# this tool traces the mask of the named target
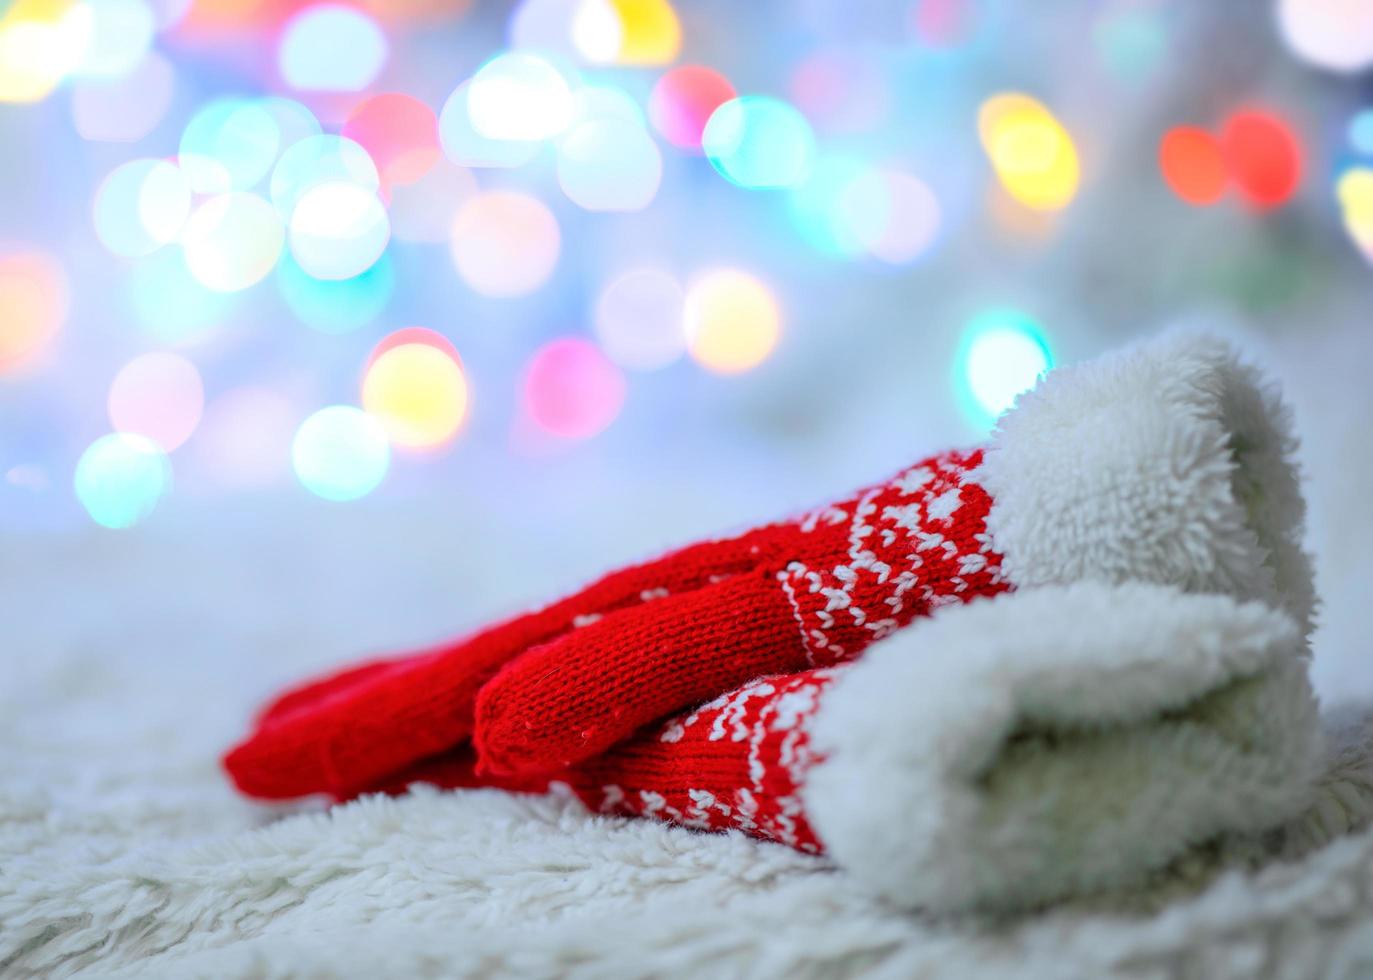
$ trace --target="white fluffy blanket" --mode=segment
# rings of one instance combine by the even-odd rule
[[[317,581],[316,629],[288,622],[290,603],[264,601],[281,583],[249,559],[262,543],[252,535],[188,547],[171,534],[127,553],[97,535],[55,552],[51,541],[10,542],[6,555],[12,612],[32,641],[27,655],[8,663],[0,735],[0,974],[206,977],[523,974],[587,976],[692,974],[712,967],[723,975],[828,976],[878,970],[897,976],[974,977],[1032,970],[1041,976],[1360,976],[1373,968],[1373,832],[1345,838],[1299,861],[1209,876],[1205,868],[1188,870],[1136,909],[1070,908],[1014,921],[935,921],[885,910],[820,862],[775,845],[652,824],[591,817],[572,802],[480,792],[366,799],[328,812],[272,813],[235,799],[216,771],[214,759],[264,688],[370,639],[346,627],[347,571]],[[131,567],[148,577],[121,580]]]
[[[1358,830],[1298,859],[1276,858],[1251,868],[1207,854],[1128,905],[1067,907],[1013,920],[938,920],[890,911],[859,892],[823,863],[772,844],[586,815],[575,803],[480,792],[366,799],[334,810],[269,811],[234,798],[216,770],[216,754],[237,735],[255,701],[283,682],[352,656],[438,635],[664,543],[614,502],[579,524],[576,543],[546,528],[491,528],[479,507],[421,502],[398,513],[261,502],[243,513],[219,514],[210,536],[202,512],[173,512],[138,534],[13,538],[0,542],[0,587],[6,636],[0,656],[0,976],[320,977],[527,974],[569,976],[909,976],[1356,977],[1373,975],[1373,831]],[[1367,418],[1350,418],[1348,400],[1321,401],[1339,363],[1367,363],[1337,344],[1294,391],[1303,431],[1327,434],[1307,446],[1326,622],[1316,641],[1316,682],[1323,695],[1368,696],[1373,678],[1353,642],[1368,611],[1354,600],[1369,571]],[[675,539],[722,523],[696,505],[692,526],[673,526]],[[1347,766],[1367,767],[1366,732],[1353,740]],[[472,561],[499,542],[504,559],[497,569]]]

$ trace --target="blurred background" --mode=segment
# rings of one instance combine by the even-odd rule
[[[1373,347],[1373,5],[1365,0],[1253,2],[960,0],[737,2],[718,0],[350,0],[0,0],[0,587],[28,645],[5,667],[22,672],[118,618],[131,630],[175,630],[190,672],[248,671],[254,691],[347,655],[431,639],[675,542],[790,511],[890,473],[924,452],[985,437],[998,414],[1048,366],[1093,355],[1175,322],[1206,322],[1239,337],[1288,382],[1306,445],[1327,637],[1361,637],[1373,538],[1361,492],[1373,474],[1368,366]],[[1344,640],[1318,645],[1317,679],[1327,697],[1373,692],[1373,673]]]

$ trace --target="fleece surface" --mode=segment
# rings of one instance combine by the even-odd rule
[[[214,767],[215,754],[236,731],[256,697],[288,675],[374,643],[390,628],[347,613],[365,594],[377,609],[429,603],[375,573],[403,557],[383,542],[355,562],[325,561],[304,591],[318,603],[306,618],[282,561],[261,564],[269,542],[248,529],[220,540],[150,537],[131,550],[108,551],[100,537],[70,543],[10,542],[6,553],[16,617],[31,655],[8,660],[0,735],[0,975],[225,977],[531,974],[585,976],[692,975],[710,966],[723,976],[844,976],[875,969],[890,976],[1109,976],[1256,976],[1281,968],[1289,976],[1363,976],[1373,969],[1373,833],[1354,833],[1299,860],[1211,876],[1206,867],[1187,870],[1148,895],[1143,908],[1070,908],[1002,922],[914,917],[880,905],[815,858],[739,836],[703,835],[659,824],[590,817],[576,803],[479,792],[365,799],[327,813],[262,810],[235,798]],[[1366,770],[1369,752],[1354,739],[1345,766]],[[334,528],[306,520],[297,533],[326,541]],[[68,607],[59,583],[87,600]],[[120,580],[130,566],[147,573]]]
[[[941,919],[898,912],[877,902],[819,861],[780,846],[649,823],[593,818],[571,801],[511,797],[488,791],[361,800],[330,812],[261,809],[235,798],[215,767],[215,756],[239,734],[259,699],[291,680],[358,656],[426,642],[664,546],[822,495],[759,501],[754,513],[702,486],[683,485],[681,520],[670,526],[633,506],[646,487],[629,485],[597,515],[546,514],[539,526],[493,527],[477,501],[418,501],[402,513],[262,500],[240,513],[170,512],[137,534],[9,537],[0,544],[0,976],[331,977],[496,975],[629,976],[1153,977],[1373,976],[1373,831],[1358,828],[1296,858],[1217,866],[1218,855],[1202,855],[1123,905],[1068,906],[1016,919]],[[1319,357],[1275,361],[1304,365],[1287,372],[1311,480],[1312,536],[1323,607],[1312,670],[1321,699],[1355,703],[1341,771],[1366,774],[1371,754],[1364,710],[1373,693],[1366,624],[1373,541],[1365,497],[1373,475],[1373,402],[1356,399],[1373,341],[1346,337]]]

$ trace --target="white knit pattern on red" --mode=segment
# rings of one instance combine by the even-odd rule
[[[818,760],[810,746],[810,727],[824,691],[836,676],[836,669],[817,669],[790,676],[758,679],[693,711],[671,718],[656,729],[656,735],[639,739],[586,766],[574,787],[590,807],[601,812],[654,817],[701,829],[718,830],[737,829],[817,854],[822,848],[805,817],[799,791],[807,772]]]
[[[793,560],[777,576],[798,620],[810,662],[820,667],[851,659],[865,646],[890,634],[916,616],[979,594],[995,594],[1004,585],[1000,557],[984,527],[991,500],[969,475],[981,462],[981,451],[954,452],[925,459],[888,482],[805,515],[797,524],[802,533],[826,539],[815,559]]]

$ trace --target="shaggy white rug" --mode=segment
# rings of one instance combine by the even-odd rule
[[[326,812],[318,806],[270,811],[234,798],[215,765],[259,698],[286,681],[354,656],[433,638],[571,584],[607,565],[739,519],[738,504],[684,486],[685,518],[664,531],[661,514],[635,514],[636,486],[596,515],[545,514],[542,526],[494,527],[478,502],[418,501],[401,512],[262,500],[237,513],[175,508],[138,534],[10,537],[0,542],[0,591],[6,635],[0,657],[0,976],[345,977],[525,974],[539,976],[847,976],[1373,977],[1373,831],[1357,829],[1312,852],[1249,865],[1232,856],[1200,855],[1142,896],[1008,920],[938,920],[886,910],[820,862],[775,845],[646,823],[595,818],[565,800],[423,790],[401,799],[369,798]],[[1313,676],[1326,701],[1367,701],[1373,685],[1363,637],[1373,539],[1363,498],[1373,471],[1366,435],[1373,411],[1354,374],[1340,387],[1330,380],[1368,362],[1340,340],[1321,357],[1286,358],[1312,475],[1313,539],[1325,609]],[[1355,726],[1345,767],[1369,770],[1368,729]]]

